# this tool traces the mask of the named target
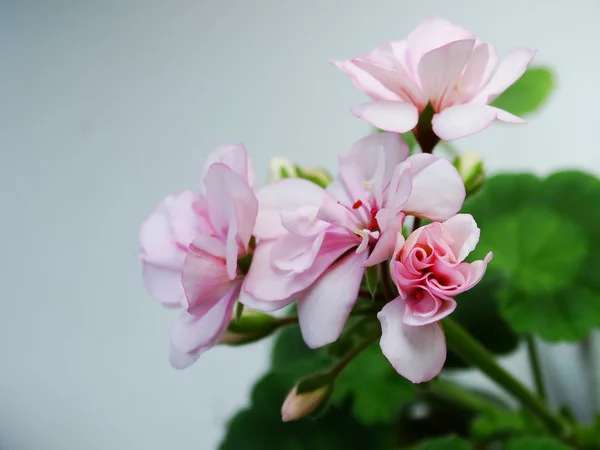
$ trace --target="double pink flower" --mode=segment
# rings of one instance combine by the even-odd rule
[[[534,51],[524,48],[515,50],[499,62],[494,47],[479,40],[474,34],[443,19],[434,18],[423,21],[402,41],[386,43],[367,55],[362,55],[347,61],[338,61],[333,63],[348,75],[357,87],[367,93],[374,101],[354,107],[352,112],[375,126],[388,131],[405,132],[416,127],[420,115],[430,103],[435,114],[432,121],[433,132],[442,140],[453,140],[478,132],[490,125],[495,119],[511,123],[524,123],[522,119],[489,104],[518,79],[525,71],[535,55]]]
[[[390,266],[391,276],[399,292],[399,297],[384,306],[378,315],[382,328],[381,348],[385,355],[399,373],[414,382],[426,381],[437,375],[443,366],[446,356],[445,338],[439,321],[453,312],[456,307],[455,296],[471,288],[481,280],[492,254],[488,254],[484,260],[471,263],[464,262],[465,258],[475,247],[479,239],[480,231],[472,217],[466,214],[459,214],[442,223],[436,222],[417,229],[405,240],[400,234]]]
[[[355,303],[366,267],[384,262],[392,256],[405,216],[409,214],[434,221],[447,220],[461,208],[465,195],[463,183],[455,168],[446,160],[427,154],[408,155],[408,146],[397,133],[376,133],[365,138],[340,155],[340,176],[325,189],[304,180],[286,179],[257,191],[260,207],[254,234],[261,239],[254,255],[253,268],[248,275],[245,285],[247,292],[264,304],[246,303],[259,309],[276,310],[296,299],[303,338],[309,346],[315,348],[331,343],[338,338]]]
[[[200,195],[187,190],[168,197],[159,204],[142,225],[140,233],[141,251],[139,256],[143,263],[145,284],[150,294],[166,306],[184,309],[171,333],[171,362],[177,368],[185,368],[194,362],[203,351],[217,344],[227,329],[236,301],[244,289],[244,276],[249,266],[252,252],[251,237],[258,210],[258,202],[250,186],[253,181],[253,172],[244,147],[240,145],[224,145],[211,152],[204,167]]]

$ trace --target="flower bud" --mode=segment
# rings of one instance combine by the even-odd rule
[[[322,187],[326,187],[331,182],[333,178],[326,170],[317,168],[307,167],[301,167],[297,165],[290,160],[282,158],[273,158],[270,163],[269,171],[270,175],[270,181],[275,181],[288,178],[301,178],[312,182]]]
[[[465,152],[454,159],[453,164],[457,169],[464,183],[467,195],[470,195],[479,190],[485,180],[485,169],[481,158],[476,152]]]
[[[272,158],[269,165],[269,178],[271,182],[277,181],[281,179],[292,178],[297,178],[298,176],[297,167],[291,160],[283,158]]]
[[[320,412],[327,406],[329,398],[333,389],[334,376],[330,374],[316,374],[301,380],[292,390],[288,395],[283,404],[281,412],[283,421],[286,422],[297,420],[311,414]]]
[[[235,313],[229,324],[227,330],[221,339],[219,344],[226,345],[241,345],[254,342],[268,336],[278,328],[278,322],[275,317],[259,312],[244,309],[239,319],[235,319]]]

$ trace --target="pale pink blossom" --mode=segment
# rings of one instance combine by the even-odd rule
[[[460,211],[465,195],[464,186],[457,171],[448,161],[429,154],[419,154],[408,157],[408,148],[400,135],[393,133],[376,133],[361,140],[340,155],[340,175],[325,189],[303,179],[285,179],[256,191],[260,207],[254,234],[261,240],[254,254],[253,264],[246,280],[247,292],[253,296],[247,303],[250,307],[267,311],[277,309],[296,299],[303,338],[309,346],[315,348],[331,343],[338,338],[355,303],[365,268],[386,261],[393,253],[397,234],[401,229],[405,216],[409,214],[433,220],[445,220]]]
[[[525,123],[522,119],[489,104],[521,77],[535,55],[535,51],[525,48],[516,49],[499,62],[494,47],[478,40],[474,34],[443,19],[433,18],[422,21],[404,40],[384,44],[366,55],[361,55],[350,60],[333,63],[348,75],[357,87],[369,95],[374,101],[353,107],[353,113],[375,126],[388,131],[406,132],[416,127],[420,115],[430,103],[435,114],[432,121],[433,132],[442,140],[453,140],[481,131],[495,120],[512,123]]]
[[[171,363],[178,368],[184,368],[193,363],[203,351],[217,344],[227,329],[235,302],[243,289],[244,272],[250,260],[252,251],[251,239],[259,205],[251,187],[253,173],[243,145],[224,145],[212,151],[202,171],[202,181],[199,195],[189,190],[165,198],[143,223],[140,232],[141,251],[139,256],[143,263],[145,284],[150,294],[166,306],[184,308],[171,333]]]
[[[463,261],[478,243],[480,231],[471,215],[459,214],[441,223],[435,222],[415,230],[405,242],[401,234],[397,236],[396,250],[390,263],[391,276],[399,292],[399,297],[386,305],[378,315],[382,328],[381,348],[385,355],[399,373],[414,382],[427,381],[437,375],[443,366],[446,355],[445,339],[439,321],[453,312],[456,307],[454,296],[470,289],[480,281],[492,256],[491,252],[482,260],[469,263]]]

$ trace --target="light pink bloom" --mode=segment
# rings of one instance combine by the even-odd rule
[[[350,150],[340,153],[340,176],[325,189],[302,179],[282,180],[257,191],[260,207],[255,230],[256,237],[262,238],[255,252],[252,266],[247,278],[246,289],[256,299],[262,300],[262,304],[246,303],[251,307],[268,311],[279,308],[296,299],[303,338],[309,346],[315,348],[336,341],[356,300],[365,267],[383,262],[392,255],[398,232],[401,228],[405,215],[410,214],[434,220],[446,220],[461,208],[465,195],[464,186],[457,171],[448,161],[429,154],[408,155],[407,145],[397,133],[376,133],[359,141]]]
[[[375,101],[357,106],[352,109],[354,114],[381,129],[398,132],[407,132],[417,125],[419,115],[430,102],[435,112],[432,123],[435,134],[443,140],[454,140],[483,130],[495,119],[511,123],[525,123],[522,119],[489,104],[522,76],[535,55],[535,51],[525,48],[518,48],[498,63],[494,47],[478,40],[474,34],[443,19],[432,18],[422,22],[402,41],[387,43],[375,49],[371,54],[359,56],[351,60],[333,62],[336,66],[349,75],[356,86],[368,94]]]
[[[201,195],[186,191],[168,197],[159,204],[142,225],[140,233],[141,251],[139,255],[144,267],[144,282],[150,294],[166,306],[185,308],[171,333],[171,363],[178,368],[184,368],[193,363],[203,351],[217,344],[227,328],[235,302],[243,288],[244,274],[237,261],[251,253],[250,241],[258,209],[258,202],[250,186],[253,176],[244,146],[225,145],[213,150],[209,156],[202,173]]]
[[[395,253],[390,264],[391,276],[401,296],[384,306],[378,315],[382,328],[381,348],[385,355],[399,373],[413,382],[427,381],[436,376],[443,366],[446,355],[445,339],[439,321],[453,312],[457,305],[453,297],[471,288],[480,281],[492,256],[491,252],[482,260],[471,263],[464,262],[465,257],[475,248],[481,232],[470,214],[459,214],[442,223],[436,222],[417,229],[405,240],[399,233]]]

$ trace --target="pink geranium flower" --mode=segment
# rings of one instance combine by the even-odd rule
[[[250,186],[253,180],[252,170],[243,145],[226,145],[217,148],[210,154],[203,170],[201,195],[187,190],[164,199],[143,223],[140,232],[141,251],[139,256],[143,263],[145,284],[150,294],[167,307],[177,307],[185,309],[171,332],[171,362],[177,368],[184,368],[193,363],[203,351],[217,344],[227,329],[235,302],[243,289],[243,279],[252,254],[251,237],[258,210],[258,202]]]
[[[382,328],[381,348],[384,354],[399,373],[413,382],[427,381],[437,375],[443,366],[446,356],[446,348],[444,334],[439,321],[453,312],[457,305],[453,297],[471,288],[480,281],[492,256],[491,251],[484,260],[471,263],[464,262],[465,258],[475,247],[479,239],[480,231],[471,215],[459,214],[442,223],[436,222],[417,229],[406,240],[399,234],[393,258],[390,264],[391,276],[399,292],[399,297],[386,305],[378,315]]]
[[[277,309],[296,299],[303,339],[311,348],[319,347],[335,341],[339,336],[356,300],[365,267],[386,261],[392,255],[397,235],[407,214],[434,220],[447,220],[461,208],[465,195],[463,183],[455,168],[446,160],[427,154],[419,154],[408,157],[408,147],[399,135],[394,133],[376,133],[363,139],[340,155],[340,176],[325,189],[302,179],[285,179],[257,191],[260,207],[255,233],[261,240],[255,252],[252,266],[246,280],[246,291],[263,304],[258,305],[246,300],[249,306],[265,310]]]
[[[433,130],[438,137],[444,140],[454,140],[483,130],[495,119],[511,123],[523,123],[523,120],[505,111],[488,105],[522,75],[535,55],[535,51],[525,48],[518,48],[498,63],[494,47],[478,40],[474,34],[443,19],[434,18],[423,21],[402,41],[386,43],[367,55],[362,55],[347,61],[338,61],[333,63],[348,75],[357,87],[367,93],[374,101],[357,106],[352,109],[354,114],[381,129],[398,132],[406,132],[416,127],[420,115],[430,103],[434,112],[432,123]]]

